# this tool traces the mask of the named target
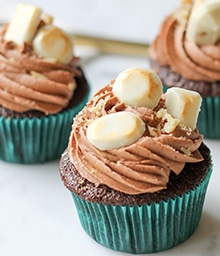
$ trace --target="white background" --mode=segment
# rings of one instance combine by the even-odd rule
[[[60,26],[69,31],[84,34],[114,39],[145,43],[151,41],[158,29],[160,23],[164,16],[168,14],[174,7],[178,6],[180,0],[171,0],[167,1],[161,0],[104,0],[30,0],[23,1],[11,0],[0,0],[0,21],[5,22],[11,18],[15,10],[17,3],[21,2],[30,3],[41,7],[47,13],[55,17],[55,24]]]
[[[101,246],[88,237],[82,229],[70,194],[64,186],[59,176],[58,167],[59,162],[55,161],[39,165],[20,165],[7,163],[0,161],[0,256],[67,256],[71,255],[78,256],[109,256],[113,255],[120,256],[127,254],[112,251]],[[41,6],[48,13],[53,15],[57,24],[61,25],[69,30],[91,35],[137,42],[150,42],[156,33],[160,22],[167,13],[177,4],[177,0],[168,1],[160,0],[151,1],[147,0],[109,0],[105,1],[97,0],[80,0],[42,1],[25,1]],[[192,237],[182,245],[170,250],[155,255],[162,256],[219,256],[220,248],[220,162],[219,155],[220,141],[206,140],[207,145],[212,149],[214,164],[214,169],[208,189],[201,221],[198,228]],[[92,87],[92,94],[101,87],[105,85],[121,71],[132,66],[148,66],[148,59],[131,56],[104,55],[93,49],[79,49],[78,53],[82,56],[83,67]],[[4,1],[0,0],[0,21],[6,21],[10,19],[15,8],[16,1]]]

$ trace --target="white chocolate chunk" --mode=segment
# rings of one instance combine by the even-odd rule
[[[165,104],[167,108],[167,112],[171,114],[175,119],[179,119],[181,123],[190,128],[194,130],[196,127],[197,120],[201,105],[202,99],[199,93],[192,91],[180,88],[179,88],[174,87],[167,90]]]
[[[73,56],[73,48],[72,41],[70,37],[70,36],[60,29],[54,26],[50,25],[41,28],[37,33],[33,41],[33,47],[35,52],[41,57],[48,59],[52,58],[64,64],[68,64],[71,60]]]
[[[196,0],[194,3],[189,19],[186,31],[186,38],[188,41],[192,41],[198,44],[198,45],[215,44],[220,38],[220,1],[218,0]]]
[[[156,73],[142,68],[130,68],[120,73],[115,80],[113,87],[113,92],[120,102],[123,102],[133,107],[145,107],[154,108],[158,103],[162,94],[162,83],[160,79]]]
[[[86,135],[89,141],[96,147],[101,150],[108,150],[117,148],[129,145],[137,141],[143,134],[146,128],[144,122],[136,115],[130,112],[124,112],[119,112],[106,115],[102,116],[103,117],[98,118],[89,124]]]
[[[31,42],[36,32],[38,26],[40,22],[42,11],[41,9],[31,5],[20,3],[17,7],[13,18],[8,27],[6,32],[3,38],[7,41],[12,41],[19,45],[20,45],[25,42]]]

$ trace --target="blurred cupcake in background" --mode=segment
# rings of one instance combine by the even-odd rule
[[[66,148],[73,118],[84,106],[88,98],[89,90],[89,86],[82,69],[80,66],[80,59],[73,55],[73,43],[71,37],[65,32],[59,28],[53,25],[53,17],[46,14],[40,8],[26,4],[18,4],[14,15],[10,23],[2,27],[0,33],[0,147],[0,159],[8,162],[29,164],[34,163],[39,163],[59,158],[63,150]]]
[[[151,68],[158,73],[162,80],[166,89],[174,86],[199,92],[203,98],[202,109],[199,116],[198,125],[200,132],[207,138],[219,139],[220,137],[220,69],[220,18],[219,14],[220,10],[220,2],[217,0],[204,1],[198,0],[183,0],[181,6],[164,19],[161,28],[150,49],[150,58]]]
[[[203,137],[199,132],[196,126],[201,103],[201,96],[196,92],[180,88],[171,88],[167,90],[166,94],[162,94],[162,83],[156,73],[139,67],[135,67],[122,72],[106,86],[98,91],[74,119],[68,147],[64,152],[60,160],[60,174],[64,184],[71,193],[83,228],[89,236],[102,245],[114,250],[138,254],[151,253],[169,249],[185,241],[193,234],[199,223],[207,188],[212,170],[210,151],[203,142]]]

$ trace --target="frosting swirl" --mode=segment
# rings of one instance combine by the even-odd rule
[[[171,70],[179,74],[183,77],[190,80],[215,81],[220,80],[220,43],[213,45],[209,45],[199,46],[195,43],[191,41],[187,41],[185,38],[185,33],[187,25],[187,22],[182,22],[177,19],[178,13],[173,13],[167,17],[162,24],[159,33],[153,42],[150,49],[150,58],[154,60],[161,65],[170,66]]]
[[[71,98],[76,87],[75,76],[81,76],[81,72],[77,68],[78,62],[78,58],[74,57],[71,62],[67,65],[55,62],[48,61],[37,56],[37,55],[33,50],[31,44],[24,44],[20,46],[13,44],[13,42],[6,42],[4,39],[4,34],[8,26],[3,26],[0,31],[0,105],[13,111],[22,112],[33,110],[38,110],[45,113],[47,115],[57,113],[67,106]]]
[[[169,181],[169,176],[172,170],[177,176],[182,170],[186,162],[198,162],[203,159],[198,150],[203,138],[199,133],[197,129],[193,131],[185,127],[177,126],[173,132],[168,133],[163,130],[166,121],[157,114],[161,109],[165,109],[165,96],[163,95],[158,104],[153,110],[146,107],[138,107],[134,108],[118,101],[117,97],[115,97],[112,91],[113,80],[109,85],[99,90],[79,114],[75,117],[69,142],[68,148],[71,161],[82,176],[88,180],[96,184],[104,184],[116,190],[129,194],[140,194],[148,192],[155,192],[164,189]],[[111,114],[119,111],[128,111],[137,114],[145,123],[147,128],[143,136],[133,144],[115,149],[102,151],[98,149],[89,142],[86,136],[86,131],[90,122],[101,116]]]

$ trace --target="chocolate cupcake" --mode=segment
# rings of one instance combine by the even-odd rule
[[[0,149],[0,159],[10,162],[31,164],[43,162],[59,158],[64,149],[66,148],[73,118],[84,106],[88,98],[89,90],[89,86],[83,71],[80,65],[80,61],[78,57],[73,56],[73,46],[71,38],[64,31],[53,25],[53,19],[51,16],[44,14],[40,8],[25,4],[18,4],[13,20],[1,28],[0,35]]]
[[[203,142],[203,137],[196,127],[196,123],[201,103],[201,97],[198,93],[178,88],[172,88],[167,90],[166,94],[162,94],[162,84],[156,73],[140,68],[131,68],[119,74],[117,78],[96,93],[82,110],[74,119],[68,147],[64,152],[60,160],[60,174],[64,184],[71,193],[82,225],[87,234],[102,245],[114,250],[137,254],[157,252],[171,248],[187,240],[193,233],[199,224],[206,192],[212,170],[210,151]]]
[[[173,86],[196,91],[200,93],[203,98],[203,102],[198,121],[198,126],[202,134],[208,138],[220,138],[220,131],[219,127],[220,121],[220,49],[219,39],[220,21],[218,17],[218,12],[220,9],[220,5],[219,1],[202,1],[198,0],[192,1],[182,1],[181,7],[170,14],[163,22],[160,30],[157,36],[153,42],[150,49],[150,60],[151,68],[159,74],[164,84],[165,90]]]

